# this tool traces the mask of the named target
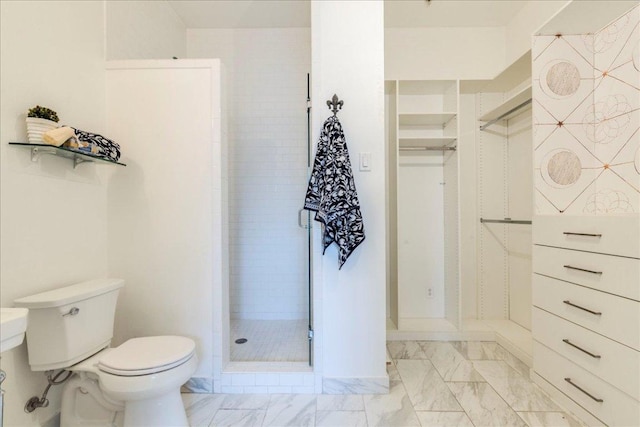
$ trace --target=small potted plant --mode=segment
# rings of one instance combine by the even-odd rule
[[[57,128],[59,120],[57,113],[55,111],[38,105],[28,110],[26,121],[28,139],[30,143],[43,143],[43,134],[48,131]]]

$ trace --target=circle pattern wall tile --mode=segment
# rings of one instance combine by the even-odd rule
[[[566,61],[559,61],[551,66],[546,73],[546,85],[550,91],[559,96],[565,97],[573,95],[578,90],[580,83],[580,73],[575,65]]]
[[[589,138],[593,141],[600,144],[608,144],[624,132],[630,121],[630,117],[627,113],[631,112],[631,107],[624,95],[618,94],[605,97],[594,104],[584,118],[583,124]]]
[[[590,196],[584,209],[584,213],[597,214],[624,213],[633,212],[634,210],[627,195],[620,191],[606,189],[598,192]]]
[[[565,149],[557,149],[548,153],[543,160],[541,169],[542,175],[548,185],[557,188],[564,188],[572,185],[576,183],[580,177],[582,172],[582,164],[579,157],[573,151]]]

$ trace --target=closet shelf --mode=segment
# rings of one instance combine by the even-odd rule
[[[532,100],[532,87],[529,85],[509,98],[505,101],[479,118],[480,121],[488,122],[481,126],[479,130],[483,130],[500,120],[506,120],[514,116],[514,113],[531,104]]]
[[[91,155],[85,154],[63,147],[57,147],[46,144],[38,144],[19,142],[9,142],[9,145],[11,145],[30,148],[31,152],[31,160],[34,162],[38,160],[40,154],[48,154],[62,157],[72,159],[74,164],[74,170],[80,163],[93,162],[101,164],[109,164],[121,166],[126,166],[126,164]]]
[[[456,117],[456,112],[443,112],[441,113],[398,113],[400,127],[401,126],[439,126],[443,127]]]

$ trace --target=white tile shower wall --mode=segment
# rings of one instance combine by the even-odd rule
[[[282,393],[289,394],[293,393],[304,394],[311,394],[315,392],[315,376],[312,372],[288,373],[271,373],[257,372],[255,373],[223,373],[219,385],[219,391],[216,393],[245,394],[249,393],[252,394],[278,394]]]
[[[307,231],[298,227],[298,210],[302,207],[307,179],[306,75],[310,70],[310,30],[303,28],[283,29],[187,30],[187,49],[189,57],[220,57],[228,70],[229,146],[230,307],[232,319],[298,319],[307,317]]]

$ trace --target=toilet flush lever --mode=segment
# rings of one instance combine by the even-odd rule
[[[66,313],[62,315],[63,317],[71,315],[72,316],[74,316],[78,314],[80,310],[78,307],[74,307],[70,309],[69,312]]]

